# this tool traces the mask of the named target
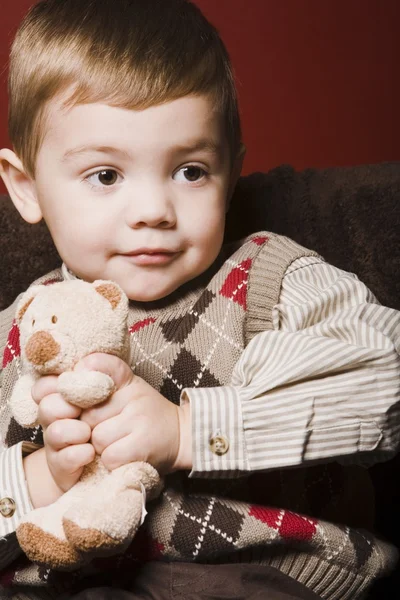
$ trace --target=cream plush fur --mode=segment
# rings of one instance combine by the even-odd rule
[[[17,310],[17,319],[20,329],[21,356],[23,373],[14,388],[11,400],[12,413],[20,426],[29,427],[37,425],[38,407],[31,397],[31,389],[36,379],[47,374],[58,374],[58,390],[69,401],[78,407],[87,408],[107,399],[114,390],[114,382],[108,375],[93,371],[72,371],[74,365],[83,357],[94,352],[107,352],[129,361],[129,342],[127,325],[128,299],[119,286],[110,281],[96,281],[92,284],[77,280],[56,283],[46,286],[33,286],[22,297]],[[157,471],[147,463],[132,463],[108,472],[98,457],[85,469],[78,483],[52,505],[34,510],[24,516],[16,531],[20,546],[30,559],[55,569],[71,570],[95,557],[120,552],[129,545],[141,523],[146,499],[154,498],[161,491],[161,482]]]

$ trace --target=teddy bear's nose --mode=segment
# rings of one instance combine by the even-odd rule
[[[35,365],[44,365],[44,364],[57,356],[60,350],[60,346],[48,332],[40,331],[33,334],[27,342],[25,350],[26,356],[29,361]]]

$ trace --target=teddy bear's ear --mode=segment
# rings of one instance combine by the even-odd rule
[[[93,285],[97,293],[98,293],[102,296],[109,301],[113,310],[118,307],[124,294],[122,290],[116,283],[109,281],[104,281],[98,280],[93,283]]]
[[[18,325],[20,324],[29,306],[36,296],[40,290],[42,286],[36,285],[29,288],[23,296],[18,304],[16,314],[16,320]]]

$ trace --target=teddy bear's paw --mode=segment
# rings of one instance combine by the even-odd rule
[[[106,400],[115,390],[115,383],[109,375],[95,371],[66,371],[59,376],[57,385],[59,394],[60,392],[66,400],[83,409],[89,408]]]
[[[38,415],[38,404],[33,400],[31,391],[35,381],[34,376],[27,374],[20,377],[16,383],[10,399],[10,406],[13,416],[20,425],[24,427],[34,427],[38,425],[37,417]]]
[[[112,537],[105,532],[94,528],[82,528],[74,522],[66,518],[64,520],[64,528],[69,540],[72,540],[78,552],[91,557],[97,557],[111,555],[121,552],[127,547],[127,543]]]
[[[23,522],[18,527],[16,531],[18,541],[23,551],[31,561],[38,563],[57,570],[73,570],[83,565],[86,561],[86,557],[70,544],[63,534],[62,538],[45,531],[33,523],[27,522]]]
[[[117,468],[111,472],[111,484],[117,489],[123,490],[126,488],[136,489],[140,491],[145,491],[146,497],[145,501],[152,500],[158,496],[162,490],[163,483],[158,472],[153,466],[146,462],[139,462],[130,463]]]
[[[143,497],[141,491],[129,489],[115,495],[111,493],[96,499],[89,504],[83,502],[71,508],[64,516],[63,523],[65,534],[70,543],[82,552],[97,555],[113,554],[123,550],[129,545],[142,521],[143,508]]]

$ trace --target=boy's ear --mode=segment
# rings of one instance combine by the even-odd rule
[[[42,218],[42,213],[37,199],[35,183],[33,179],[26,173],[22,163],[16,154],[11,149],[0,149],[0,174],[5,184],[12,201],[18,211],[24,220],[30,223],[38,223]]]
[[[246,146],[241,142],[239,150],[233,163],[230,178],[228,194],[227,199],[227,211],[229,208],[232,196],[238,180],[241,174],[243,163],[246,153]]]

